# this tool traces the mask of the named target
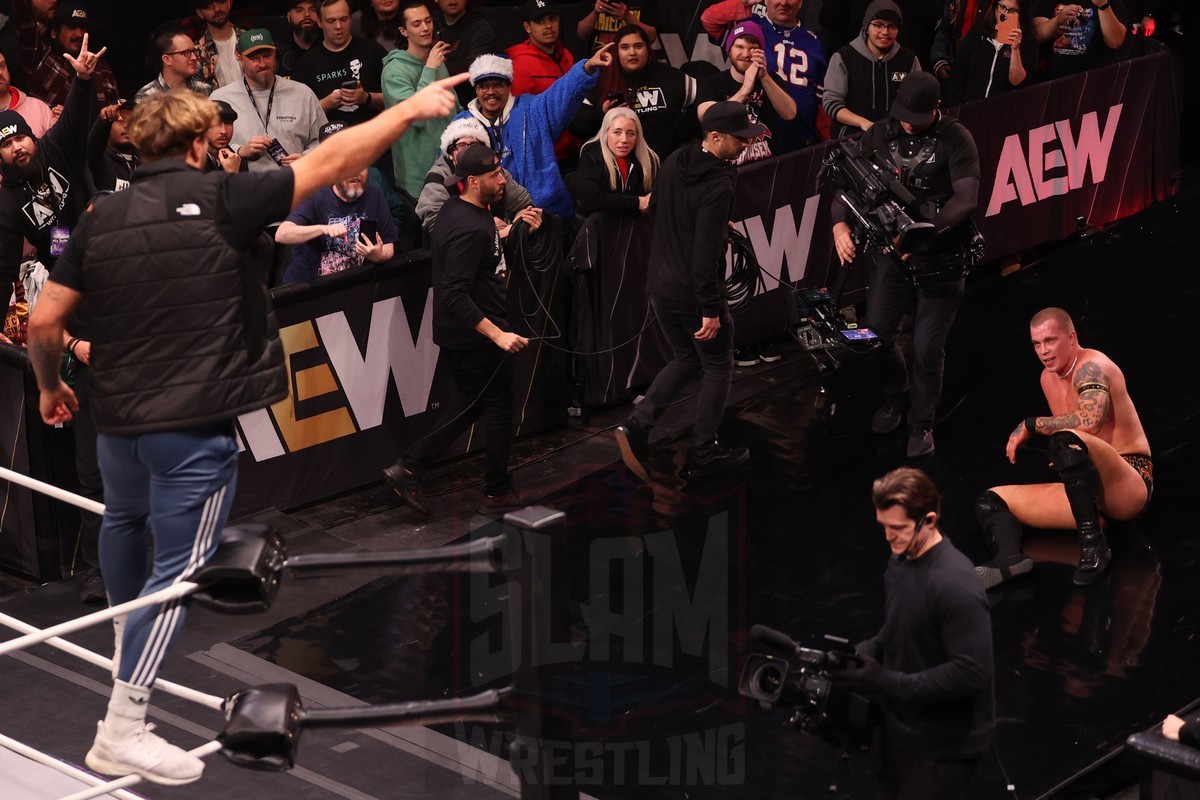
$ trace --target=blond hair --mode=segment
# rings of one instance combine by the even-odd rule
[[[616,191],[620,188],[616,159],[607,143],[607,135],[612,124],[619,118],[631,119],[637,132],[637,140],[632,156],[640,166],[643,177],[643,192],[650,192],[658,171],[660,163],[659,156],[646,144],[640,120],[633,110],[624,106],[618,106],[611,109],[605,114],[599,132],[584,145],[593,142],[597,143],[607,170],[610,190]]]
[[[1030,328],[1037,327],[1049,321],[1057,322],[1064,331],[1069,333],[1075,330],[1074,323],[1067,311],[1061,308],[1055,307],[1048,307],[1036,313],[1030,321]]]
[[[138,103],[128,120],[128,137],[144,162],[184,156],[197,138],[203,136],[218,123],[217,107],[211,100],[195,92],[181,89],[151,95]]]

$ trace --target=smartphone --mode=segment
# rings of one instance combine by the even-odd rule
[[[344,90],[355,90],[358,86],[358,80],[348,80],[341,84],[340,88]]]
[[[854,342],[873,341],[879,338],[877,334],[869,328],[861,327],[860,328],[839,330],[840,335],[846,340],[850,342]]]
[[[1017,14],[997,12],[997,30],[996,41],[1004,44],[1008,42],[1011,32],[1019,28],[1020,24],[1019,19]]]
[[[625,102],[625,94],[619,91],[615,91],[607,94],[606,99],[611,102],[621,103]]]
[[[278,164],[282,165],[283,159],[289,155],[277,139],[273,139],[267,148],[267,154]]]
[[[360,236],[364,237],[374,245],[378,231],[378,225],[375,219],[364,217],[359,220],[359,230]]]

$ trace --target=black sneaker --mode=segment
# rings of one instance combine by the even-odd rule
[[[1073,583],[1078,586],[1085,586],[1096,582],[1103,576],[1111,560],[1111,551],[1108,546],[1103,532],[1090,533],[1080,533],[1080,555],[1078,564],[1073,576]]]
[[[1023,552],[1011,556],[998,557],[974,567],[985,589],[990,589],[1012,579],[1028,573],[1033,569],[1033,562]]]
[[[648,435],[632,416],[626,423],[617,426],[614,432],[622,460],[626,467],[644,482],[649,482],[650,478],[648,462]]]
[[[108,604],[108,599],[104,582],[98,570],[89,570],[82,584],[79,595],[82,603],[90,605]]]
[[[412,471],[404,467],[402,461],[398,461],[383,471],[386,481],[406,505],[420,515],[427,516],[431,515],[431,509],[421,487],[420,480],[416,478]]]
[[[686,468],[691,478],[698,478],[733,469],[745,463],[749,457],[749,450],[744,447],[727,448],[720,445],[701,460],[689,455]]]
[[[508,511],[521,509],[531,504],[533,499],[527,494],[511,488],[506,492],[498,495],[486,494],[481,503],[481,510],[494,511]]]
[[[877,434],[885,434],[896,430],[902,422],[907,400],[906,395],[896,395],[887,398],[873,416],[871,424],[872,431]]]
[[[782,360],[782,355],[776,347],[769,343],[763,343],[758,348],[758,353],[762,362],[767,363],[773,363]]]
[[[932,430],[927,428],[913,428],[909,434],[906,451],[909,458],[918,458],[928,456],[933,454],[935,450],[935,445]]]
[[[756,348],[749,347],[743,348],[736,348],[734,352],[734,357],[735,365],[739,367],[749,367],[757,365],[761,362],[761,358]]]

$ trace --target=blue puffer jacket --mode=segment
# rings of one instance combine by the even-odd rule
[[[528,190],[536,205],[559,216],[568,218],[574,215],[573,203],[556,162],[554,145],[598,80],[599,74],[589,74],[584,68],[584,62],[579,62],[542,94],[511,97],[499,120],[493,123],[480,113],[476,99],[457,118],[475,117],[488,130],[503,167],[509,171],[517,182]]]

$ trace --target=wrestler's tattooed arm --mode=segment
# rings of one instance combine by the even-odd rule
[[[1099,364],[1094,361],[1087,361],[1080,365],[1075,375],[1073,384],[1078,393],[1078,400],[1076,409],[1065,414],[1051,417],[1037,417],[1035,429],[1038,434],[1049,435],[1061,430],[1072,429],[1081,429],[1087,431],[1096,431],[1103,425],[1109,413],[1111,406],[1109,387],[1110,381],[1104,374]]]

